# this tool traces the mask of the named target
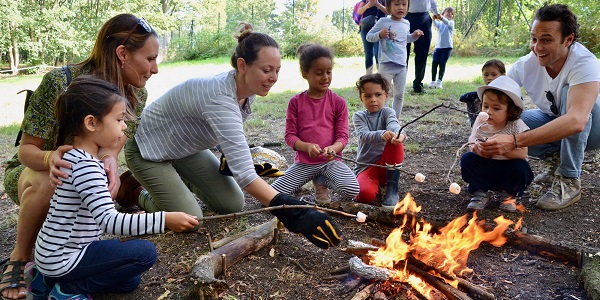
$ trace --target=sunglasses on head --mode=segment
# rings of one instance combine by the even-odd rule
[[[558,109],[555,103],[555,99],[553,95],[550,91],[546,91],[546,96],[547,100],[551,102],[551,104],[550,108],[552,113],[556,115],[560,114],[559,113]]]
[[[129,32],[125,38],[121,43],[120,45],[124,45],[125,43],[129,38],[137,27],[139,25],[147,32],[145,33],[150,33],[152,32],[152,28],[148,22],[142,17],[143,18],[139,18],[134,26]]]

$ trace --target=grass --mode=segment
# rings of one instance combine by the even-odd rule
[[[430,90],[426,95],[411,95],[410,88],[406,89],[404,107],[408,109],[425,110],[438,104],[442,101],[455,101],[465,92],[472,91],[482,84],[480,73],[481,66],[490,57],[451,57],[447,66],[443,90]],[[299,75],[297,59],[282,59],[282,69],[279,80],[267,97],[259,97],[252,106],[253,115],[246,123],[246,127],[254,129],[267,129],[272,125],[270,120],[277,119],[284,119],[288,101],[291,97],[307,88],[306,81]],[[149,81],[147,86],[150,96],[149,103],[164,93],[171,87],[184,80],[191,77],[206,76],[231,69],[228,57],[207,60],[166,63],[160,65],[160,72]],[[12,95],[19,90],[25,88],[33,89],[38,85],[42,75],[28,75],[22,76],[0,78],[0,87],[7,97],[0,101],[0,109],[6,111],[0,114],[4,120],[0,127],[0,136],[14,136],[18,130],[18,125],[22,118],[22,95]],[[364,73],[363,57],[341,57],[335,59],[334,76],[331,89],[347,101],[350,115],[363,108],[354,85],[359,76]],[[413,73],[412,59],[409,64],[407,83],[409,88]],[[515,61],[516,57],[500,58],[509,64]],[[430,120],[440,117],[439,112],[426,117]],[[426,85],[429,81],[430,75],[428,69],[424,81]],[[409,120],[401,119],[401,123]]]

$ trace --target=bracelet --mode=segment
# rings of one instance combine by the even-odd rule
[[[517,138],[516,139],[516,134],[513,134],[514,142],[515,149],[519,148],[518,147]]]
[[[49,168],[49,162],[50,164],[49,158],[54,151],[46,151],[45,155],[44,156],[43,163],[45,167]]]
[[[102,161],[106,158],[112,156],[110,153],[106,153],[108,154],[104,154],[100,159]]]

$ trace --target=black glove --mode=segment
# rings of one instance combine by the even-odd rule
[[[291,209],[285,208],[286,209],[271,210],[270,212],[278,218],[283,223],[286,228],[292,232],[301,234],[314,244],[323,249],[327,249],[331,246],[338,246],[341,240],[341,233],[332,221],[329,215],[314,209],[306,208]],[[290,196],[283,193],[278,193],[270,202],[269,207],[285,205],[303,205],[306,204]]]
[[[284,172],[272,167],[272,165],[268,163],[258,164],[255,163],[254,166],[256,173],[261,176],[272,177],[276,177],[283,176]],[[228,166],[227,160],[223,154],[222,154],[220,158],[220,163],[219,172],[223,175],[230,176],[234,176]]]

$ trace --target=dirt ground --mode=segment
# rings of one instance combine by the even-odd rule
[[[332,270],[347,265],[351,255],[334,249],[320,250],[301,237],[283,230],[272,254],[267,247],[245,258],[228,268],[225,280],[227,288],[219,295],[219,299],[350,299],[365,283],[350,290],[344,290],[351,278],[326,280]],[[458,196],[448,192],[447,174],[458,150],[467,137],[470,129],[463,113],[440,109],[430,116],[405,128],[409,137],[408,144],[413,145],[407,152],[403,168],[409,172],[426,174],[427,180],[418,184],[411,176],[402,175],[400,186],[400,195],[410,192],[422,209],[420,216],[427,220],[456,218],[465,214],[468,200],[465,183],[460,180],[459,166],[454,167],[451,174],[453,180],[461,184],[463,190]],[[471,282],[485,287],[499,299],[587,299],[586,293],[579,281],[580,269],[562,262],[506,246],[497,248],[483,243],[480,248],[472,252],[467,264],[474,272],[466,278]],[[208,252],[207,232],[216,240],[269,220],[272,216],[267,212],[240,218],[205,222],[199,233],[183,234],[169,233],[148,238],[156,244],[160,257],[155,266],[143,275],[141,285],[134,293],[125,295],[94,295],[94,299],[199,299],[198,295],[191,294],[194,279],[189,275],[197,257]],[[598,183],[598,155],[593,151],[586,156],[582,178],[583,194],[579,202],[564,210],[549,212],[537,209],[528,201],[539,196],[544,187],[532,185],[522,202],[528,210],[524,214],[501,212],[495,202],[480,214],[480,218],[493,224],[492,220],[500,214],[515,221],[522,216],[527,233],[579,246],[598,247],[599,230],[597,225],[600,206]],[[385,239],[393,229],[373,222],[358,223],[347,217],[331,215],[343,233],[342,247],[350,240],[369,242],[372,238]],[[15,240],[15,224],[18,208],[9,199],[0,201],[0,258],[6,258]],[[249,143],[264,143],[283,136],[284,120],[271,120],[272,129],[247,132]],[[404,107],[405,122],[421,115],[428,108]],[[285,146],[270,148],[285,156],[289,162],[293,162],[293,152]],[[245,209],[256,209],[262,205],[248,195]],[[13,154],[14,148],[6,148],[2,154],[3,162]],[[535,160],[529,160],[535,174],[542,164]],[[311,192],[308,186],[300,193],[310,198]],[[354,158],[356,153],[352,150],[344,152],[346,157]],[[401,296],[389,296],[388,299],[418,299]],[[356,145],[356,140],[353,136],[349,144]],[[3,180],[4,166],[0,173]],[[1,141],[7,145],[13,141]],[[215,213],[206,210],[207,215]]]

